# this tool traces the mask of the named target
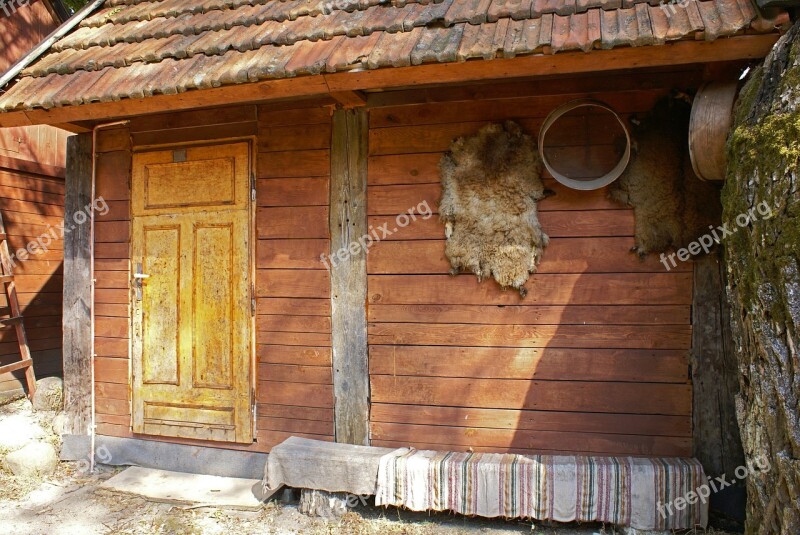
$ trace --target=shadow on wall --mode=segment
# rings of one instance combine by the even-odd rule
[[[19,301],[22,309],[28,342],[34,361],[34,369],[37,377],[62,374],[62,338],[63,242],[61,235],[64,206],[64,179],[23,173],[14,170],[0,168],[0,207],[8,235]],[[19,347],[14,329],[2,329],[0,333],[0,365],[20,360]],[[0,398],[22,392],[24,381],[24,370],[0,376]],[[7,306],[5,293],[0,293],[0,307]]]
[[[33,0],[27,3],[18,0],[14,1],[9,0],[0,4],[0,73],[4,72],[20,58],[26,54],[58,27],[59,23],[49,12],[43,0]]]

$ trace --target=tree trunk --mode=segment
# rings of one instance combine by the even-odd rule
[[[739,98],[733,130],[729,140],[727,181],[723,192],[724,224],[731,234],[722,237],[725,248],[733,334],[740,374],[740,393],[736,401],[737,413],[748,470],[745,477],[748,493],[746,533],[800,533],[800,373],[798,327],[800,323],[800,195],[797,174],[800,157],[800,27],[796,25],[777,42],[766,61],[752,73]]]

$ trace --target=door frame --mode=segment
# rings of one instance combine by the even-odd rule
[[[258,364],[257,359],[257,319],[258,311],[256,250],[257,244],[257,237],[256,219],[258,198],[257,191],[257,153],[258,139],[256,135],[149,145],[133,146],[131,150],[131,174],[128,181],[128,189],[131,194],[128,216],[133,230],[133,203],[132,192],[133,170],[133,156],[137,154],[173,150],[184,148],[211,147],[246,142],[248,149],[249,184],[251,193],[248,201],[249,248],[248,255],[251,299],[250,332],[250,380],[252,423],[251,427],[253,442],[257,439]],[[135,334],[133,327],[134,318],[133,311],[134,288],[129,282],[129,299],[130,332],[128,352],[129,356],[128,384],[130,391],[129,402],[131,418],[129,424],[133,428],[133,347]],[[133,433],[133,436],[168,441],[197,441],[192,439]],[[128,242],[129,256],[129,273],[133,273],[133,242],[132,234]],[[230,447],[237,447],[236,443],[230,443]]]

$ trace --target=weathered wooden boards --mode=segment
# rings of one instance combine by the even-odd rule
[[[104,199],[109,208],[105,214],[96,213],[94,254],[95,252],[95,388],[96,404],[95,416],[97,433],[107,435],[128,436],[130,432],[129,344],[131,319],[130,314],[130,205],[131,145],[129,128],[100,129],[97,136],[96,176],[95,195]]]
[[[63,325],[64,329],[63,350],[65,434],[87,435],[91,432],[92,366],[91,337],[91,225],[74,225],[64,238],[64,252]],[[91,205],[92,153],[92,134],[80,134],[68,139],[65,208],[65,227],[72,227],[73,214],[84,211],[86,206]]]
[[[131,437],[129,379],[130,186],[129,181],[131,140],[142,145],[158,139],[181,144],[216,139],[221,131],[234,138],[260,132],[256,149],[257,183],[256,254],[257,336],[257,442],[251,446],[225,445],[229,448],[265,451],[293,434],[327,441],[333,439],[333,399],[331,374],[330,279],[318,256],[329,251],[327,198],[328,194],[330,117],[328,109],[296,103],[300,110],[289,106],[260,110],[258,123],[254,107],[133,118],[128,129],[110,129],[99,134],[97,194],[104,196],[110,208],[106,215],[98,217],[96,236],[96,358],[97,427],[100,434],[123,437]],[[323,149],[313,135],[307,143],[296,129],[296,124],[326,132],[327,143]],[[187,442],[180,439],[165,439],[175,443]]]
[[[693,432],[694,444],[693,455],[702,463],[707,475],[714,476],[730,473],[744,464],[744,457],[736,414],[735,397],[739,393],[738,370],[730,328],[730,314],[724,293],[725,277],[720,252],[716,251],[710,255],[696,259],[694,267],[693,342],[690,357],[694,403],[693,410]]]
[[[365,109],[339,110],[334,112],[331,163],[330,225],[331,233],[331,287],[333,371],[335,406],[335,441],[369,446],[369,379],[367,349],[366,298],[367,260],[368,250],[363,249],[363,236],[367,235],[367,194],[368,114]]]
[[[38,375],[60,373],[62,365],[61,349],[62,341],[61,317],[63,241],[59,227],[63,220],[66,132],[47,126],[33,126],[0,130],[0,200],[9,240],[9,247],[15,263],[14,272],[19,302],[24,310],[26,332]],[[19,356],[15,333],[11,330],[0,332],[0,366],[15,362]],[[22,372],[0,374],[0,396],[21,391],[24,377]],[[0,52],[0,67],[22,52],[31,36],[22,35],[22,45],[18,42]],[[27,254],[22,262],[16,253],[32,243],[37,244],[35,254]],[[47,25],[41,20],[40,27],[31,28],[33,34],[42,33]],[[40,248],[37,241],[43,234],[42,243],[46,243],[46,251]],[[0,299],[0,308],[8,306],[3,295]]]
[[[577,451],[610,454],[691,455],[691,387],[686,376],[691,338],[692,266],[666,271],[654,258],[642,262],[629,253],[633,231],[633,212],[608,201],[604,190],[579,193],[545,181],[556,194],[540,203],[542,224],[552,240],[526,300],[469,276],[449,277],[437,204],[440,192],[437,164],[452,137],[490,121],[515,117],[532,129],[548,110],[544,100],[521,96],[484,101],[422,102],[371,109],[370,153],[348,128],[366,117],[363,111],[339,111],[332,121],[330,109],[315,103],[263,107],[258,110],[256,250],[257,334],[257,449],[266,451],[290,435],[364,443],[368,435],[365,420],[369,408],[372,444],[484,451]],[[127,383],[128,267],[127,179],[106,181],[111,215],[99,220],[96,266],[98,273],[98,349],[98,420],[105,434],[130,435]],[[139,140],[157,139],[160,135],[177,142],[211,136],[227,122],[243,126],[242,136],[253,131],[250,111],[226,111],[200,119],[188,114],[185,130],[170,117],[137,119]],[[329,273],[321,259],[387,222],[392,233],[370,246],[368,254],[348,255],[345,271]],[[640,93],[631,90],[622,100],[610,89],[593,96],[612,99],[629,113],[646,110],[666,88],[652,85]],[[395,225],[397,216],[419,206],[430,208],[428,216],[403,227]],[[365,378],[368,342],[370,389],[351,383]],[[108,175],[130,164],[106,162]],[[584,81],[575,81],[567,94],[578,94]],[[102,141],[111,152],[117,140]],[[330,145],[332,137],[345,145]]]
[[[385,225],[390,232],[372,247],[367,258],[372,444],[456,450],[536,452],[590,452],[600,454],[691,455],[692,392],[687,377],[687,351],[691,344],[692,272],[689,264],[667,273],[655,257],[641,261],[632,254],[633,212],[611,202],[604,191],[578,192],[562,187],[546,176],[545,183],[555,194],[539,203],[541,224],[551,239],[538,273],[529,280],[529,294],[524,300],[488,281],[479,284],[473,275],[450,276],[437,202],[440,196],[438,161],[454,137],[472,133],[488,122],[512,118],[534,134],[549,110],[579,93],[556,96],[517,96],[499,100],[423,101],[371,110],[368,186],[368,224],[378,227]],[[645,91],[604,92],[591,95],[614,106],[623,114],[648,111],[666,88],[652,87]],[[602,136],[580,136],[584,130],[558,141],[577,155],[589,144],[602,142]],[[421,205],[429,207],[431,216],[401,227],[396,216]]]
[[[14,269],[18,298],[24,312],[26,332],[38,375],[59,373],[61,369],[62,330],[61,325],[63,240],[59,228],[63,219],[64,191],[63,168],[37,165],[31,162],[0,157],[0,201],[10,248],[15,264]],[[19,351],[14,330],[5,330],[0,333],[0,366],[18,361]],[[0,394],[18,392],[23,388],[24,374],[16,372],[0,375]],[[24,261],[20,260],[19,250],[24,249],[31,243],[36,244],[35,254],[23,253]],[[8,306],[3,294],[0,298],[0,307]],[[46,250],[39,247],[37,239],[43,236],[41,244],[46,244]],[[48,175],[30,173],[42,172]]]
[[[334,435],[330,289],[332,279],[319,257],[330,252],[329,213],[328,206],[330,173],[331,111],[312,102],[259,108],[259,126],[257,172],[257,279],[258,309],[257,324],[258,392],[257,423],[259,447],[268,449],[292,435],[331,441]]]
[[[0,71],[4,72],[18,60],[34,48],[59,26],[60,22],[54,12],[50,10],[46,2],[33,2],[23,7],[27,9],[19,9],[23,6],[8,6],[0,22],[0,31],[10,37],[9,41],[0,52]]]

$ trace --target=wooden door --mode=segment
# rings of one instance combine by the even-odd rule
[[[242,443],[252,442],[252,316],[250,200],[251,196],[249,146],[245,143],[230,144],[134,154],[132,183],[133,347],[132,385],[133,432],[145,434]]]

